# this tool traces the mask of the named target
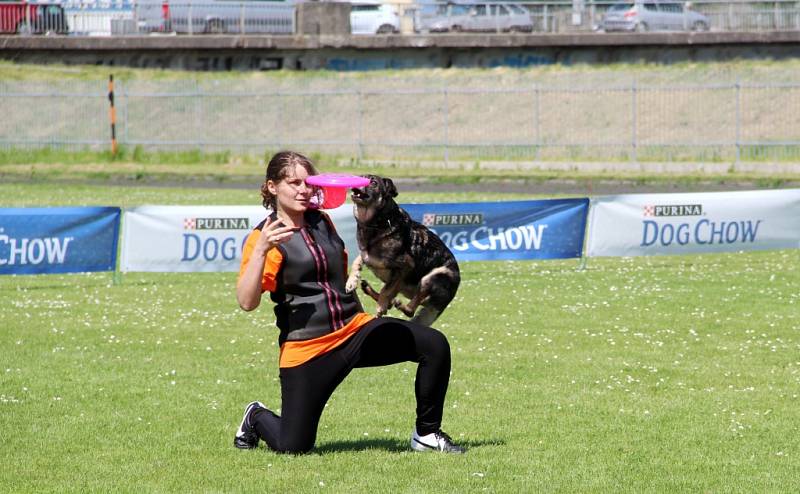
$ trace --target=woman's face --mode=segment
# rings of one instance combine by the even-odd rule
[[[268,181],[267,185],[270,191],[276,198],[277,209],[289,213],[303,213],[308,209],[313,192],[312,187],[308,186],[305,181],[308,176],[307,172],[303,166],[293,165],[284,178],[278,182]]]

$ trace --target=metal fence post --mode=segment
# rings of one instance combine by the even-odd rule
[[[543,13],[543,23],[544,27],[543,31],[545,32],[549,32],[548,10],[548,4],[546,3],[544,4]]]
[[[278,99],[277,108],[277,116],[276,120],[277,122],[276,126],[277,144],[279,149],[283,149],[283,128],[282,124],[283,108],[283,95],[279,92],[275,94]]]
[[[727,29],[732,29],[733,23],[733,5],[732,3],[728,3],[728,8],[727,25]]]
[[[535,153],[534,157],[535,161],[539,161],[540,157],[540,149],[542,145],[540,122],[540,92],[538,84],[534,84],[534,119],[535,141]]]
[[[244,34],[245,32],[245,4],[241,2],[240,7],[240,27],[239,34]]]
[[[195,135],[195,141],[198,149],[203,149],[203,138],[201,137],[203,125],[201,114],[201,98],[199,80],[195,79],[195,85],[194,98],[195,102],[194,107]]]
[[[449,123],[448,125],[449,117],[449,111],[448,92],[446,86],[443,90],[444,98],[444,156],[445,164],[449,164]]]
[[[189,35],[193,35],[193,3],[191,0],[188,5],[188,33]]]
[[[774,6],[773,18],[774,28],[776,30],[780,29],[779,7],[779,3],[775,1]]]
[[[133,2],[132,10],[133,24],[135,28],[135,32],[138,33],[139,31],[139,9],[138,2]]]
[[[33,34],[33,29],[31,23],[31,5],[30,3],[26,3],[26,16],[25,23],[27,31],[27,34]]]
[[[357,91],[357,97],[358,119],[358,157],[360,161],[364,159],[363,144],[363,98],[362,93],[360,87]]]
[[[740,164],[741,156],[741,84],[738,80],[735,85],[736,110],[735,135],[735,162],[737,166]]]
[[[127,145],[128,139],[128,98],[127,85],[122,83],[120,80],[120,85],[122,89],[122,98],[121,105],[122,113],[121,111],[122,117],[121,121],[122,127],[122,131],[123,135],[122,144]]]
[[[631,110],[632,114],[631,127],[631,158],[633,162],[638,162],[637,149],[637,86],[635,78],[632,82],[631,91]]]

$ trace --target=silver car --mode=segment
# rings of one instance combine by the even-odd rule
[[[519,5],[503,3],[476,4],[448,3],[439,5],[432,11],[424,9],[417,13],[416,30],[426,32],[460,32],[464,31],[477,32],[530,32],[534,29],[530,13]]]
[[[630,2],[623,2],[612,5],[604,17],[600,28],[606,32],[619,31],[634,31],[638,32],[655,31],[707,31],[710,26],[709,18],[702,14],[688,9],[681,3],[661,1],[646,1],[637,0]]]

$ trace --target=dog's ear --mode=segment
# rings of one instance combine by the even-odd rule
[[[388,194],[392,197],[397,197],[398,193],[396,188],[392,180],[388,178],[383,178],[383,182],[384,188]]]

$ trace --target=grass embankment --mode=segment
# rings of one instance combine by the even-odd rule
[[[781,84],[796,84],[800,62],[790,60],[708,63],[579,65],[523,68],[378,71],[357,73],[307,72],[196,72],[100,67],[31,66],[0,63],[0,87],[17,95],[8,99],[11,117],[0,126],[0,136],[17,137],[25,134],[38,143],[52,139],[78,143],[83,139],[100,142],[109,135],[105,80],[113,70],[129,105],[119,109],[118,138],[185,147],[187,142],[216,143],[204,151],[157,152],[146,147],[123,147],[118,157],[97,151],[13,150],[0,151],[0,178],[11,181],[65,179],[82,181],[175,182],[187,175],[200,182],[223,183],[246,181],[262,175],[264,156],[271,151],[258,146],[227,152],[209,152],[229,142],[273,142],[278,135],[288,142],[342,141],[354,144],[345,150],[310,146],[300,150],[317,156],[322,167],[351,172],[370,170],[385,175],[464,183],[512,178],[535,181],[575,177],[579,180],[619,179],[652,182],[665,175],[667,180],[757,182],[757,186],[774,186],[800,179],[788,166],[796,162],[796,112],[792,113],[791,92],[775,92]],[[679,165],[668,172],[657,173],[632,162],[627,141],[631,134],[625,87],[647,88],[637,95],[636,158],[644,163]],[[449,160],[444,160],[441,146],[426,147],[426,143],[443,143],[438,87],[455,89],[448,101]],[[741,145],[741,158],[752,165],[746,173],[733,166],[732,135],[742,142],[787,142],[786,147]],[[47,100],[48,114],[32,110],[24,92],[62,95]],[[516,90],[534,87],[547,88],[538,104],[519,97]],[[532,146],[471,146],[483,142],[542,142],[541,154]],[[737,117],[733,85],[738,82],[747,89],[741,96],[741,116]],[[420,143],[416,146],[384,150],[380,142]],[[362,104],[347,95],[356,91],[373,92]],[[691,171],[704,162],[712,171]],[[423,88],[434,92],[423,97],[414,92]],[[290,119],[279,109],[292,109]],[[171,97],[147,99],[155,93]],[[320,96],[341,93],[340,99]],[[716,150],[714,143],[729,143]],[[603,143],[616,143],[604,151]],[[492,166],[499,160],[509,166]]]

